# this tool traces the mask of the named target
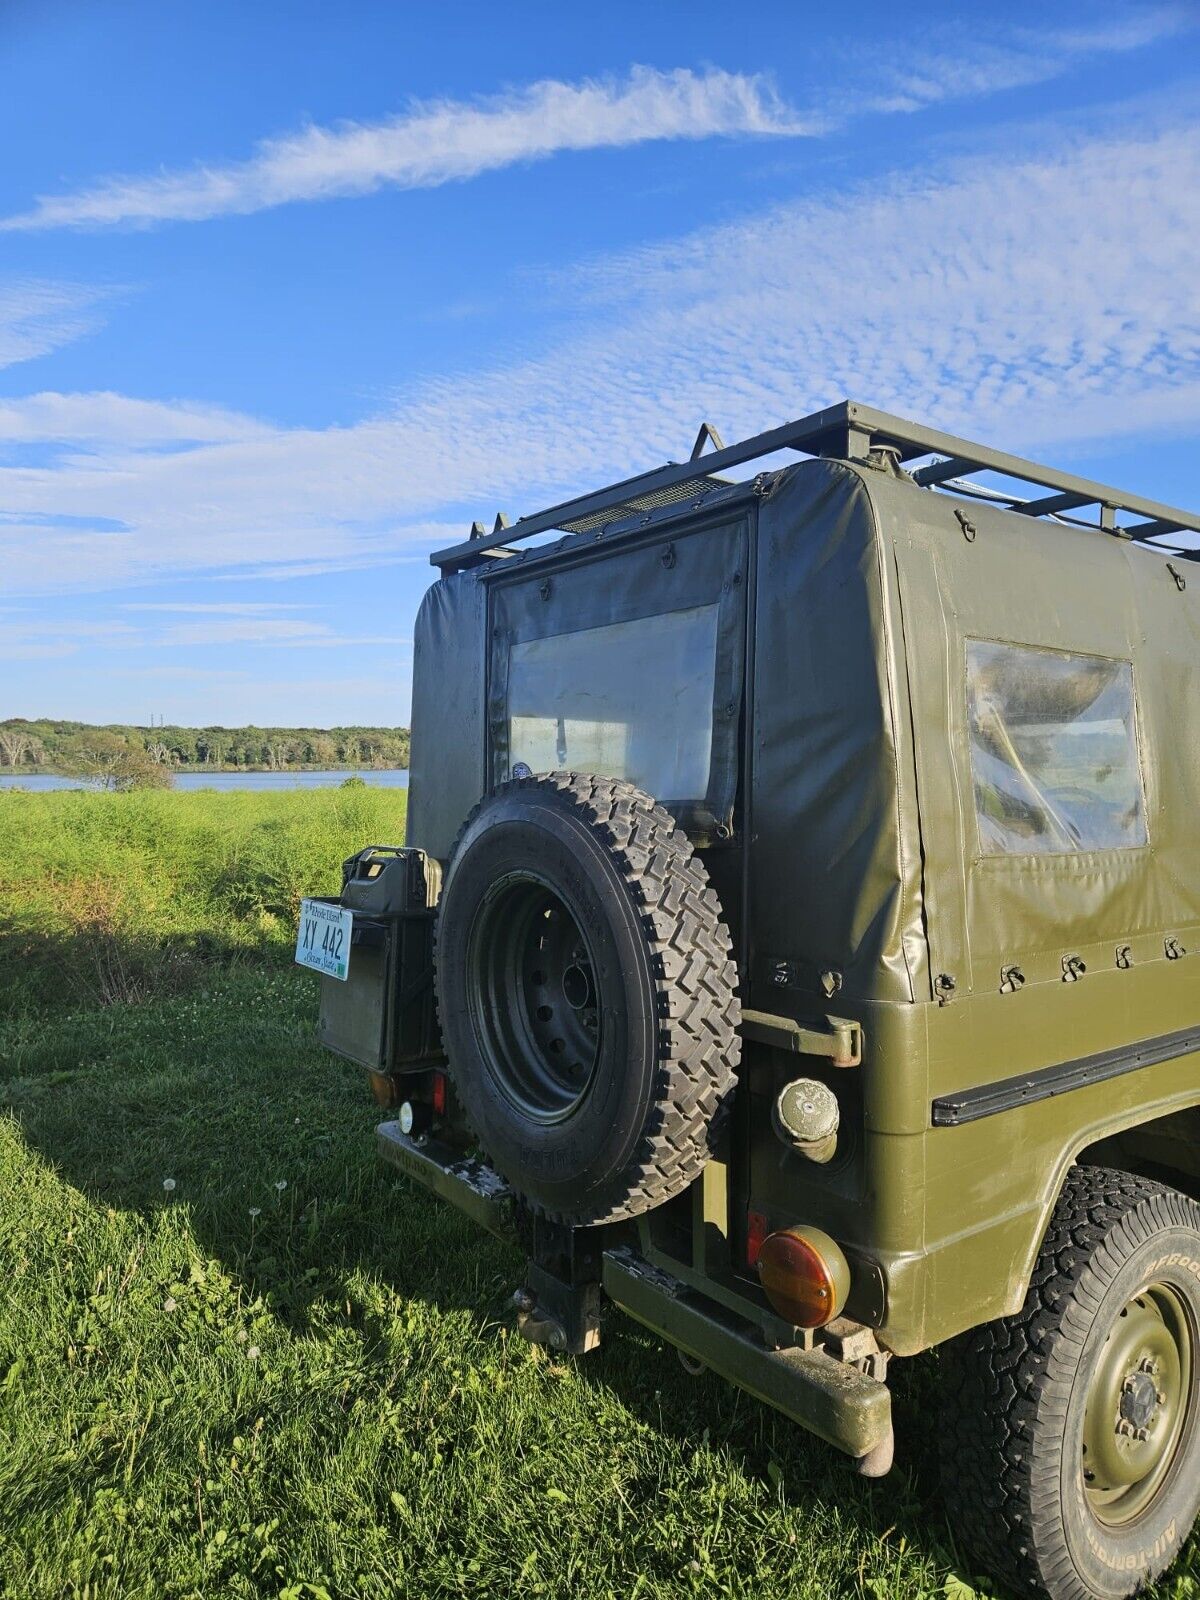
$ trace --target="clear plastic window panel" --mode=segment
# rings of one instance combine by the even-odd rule
[[[710,605],[518,643],[511,648],[508,680],[509,766],[524,761],[532,771],[571,770],[627,779],[668,805],[702,800],[707,796],[711,766],[717,643],[718,606]]]
[[[974,799],[983,854],[1048,854],[1141,847],[1148,842],[1137,739],[1133,674],[1130,662],[995,642],[970,641],[967,647],[968,706]]]

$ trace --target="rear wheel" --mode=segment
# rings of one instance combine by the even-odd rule
[[[942,1350],[942,1438],[945,1493],[953,1525],[980,1561],[1019,1592],[1059,1600],[1113,1600],[1130,1595],[1166,1569],[1187,1537],[1200,1505],[1200,1206],[1176,1191],[1126,1173],[1082,1166],[1071,1173],[1058,1204],[1022,1312],[957,1339]]]

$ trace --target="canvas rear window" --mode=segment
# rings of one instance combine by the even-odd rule
[[[541,560],[533,573],[500,561],[486,581],[491,582],[488,737],[492,782],[503,782],[519,763],[533,771],[591,772],[630,781],[665,805],[694,842],[712,846],[733,839],[745,653],[747,521],[740,515],[732,520],[695,521],[621,545],[604,543],[604,536],[575,535],[580,544],[565,543],[562,561]]]
[[[713,748],[713,717],[720,608],[714,604],[520,642],[511,647],[508,665],[508,750],[510,763],[525,762],[533,771],[574,770],[627,779],[669,806],[699,805],[709,795]]]
[[[1075,852],[1135,848],[1147,844],[1145,807],[1137,741],[1133,671],[1130,662],[989,641],[967,641],[968,718],[974,798],[980,844],[984,855],[1070,854]]]

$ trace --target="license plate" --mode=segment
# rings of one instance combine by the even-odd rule
[[[324,975],[343,981],[347,980],[350,955],[353,914],[349,909],[305,898],[301,903],[300,918],[295,953],[295,961]]]

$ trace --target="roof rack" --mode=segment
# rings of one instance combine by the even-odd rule
[[[502,526],[499,518],[492,534],[472,531],[471,539],[433,553],[430,563],[448,573],[477,563],[482,556],[509,553],[514,542],[548,531],[584,531],[633,513],[689,498],[697,479],[705,479],[705,489],[723,484],[714,474],[784,450],[845,459],[866,459],[871,451],[884,446],[901,462],[914,462],[931,455],[942,458],[910,469],[912,480],[927,488],[989,500],[1021,514],[1087,528],[1189,560],[1200,560],[1200,548],[1183,547],[1172,541],[1181,533],[1200,534],[1200,516],[916,424],[847,399],[831,407],[734,444],[701,454],[705,440],[719,444],[719,436],[706,424],[701,429],[692,458],[686,463],[671,463]],[[976,473],[992,473],[1047,492],[1028,499],[970,481]],[[1075,515],[1090,506],[1096,508],[1095,522]],[[1118,514],[1139,519],[1118,524]]]

